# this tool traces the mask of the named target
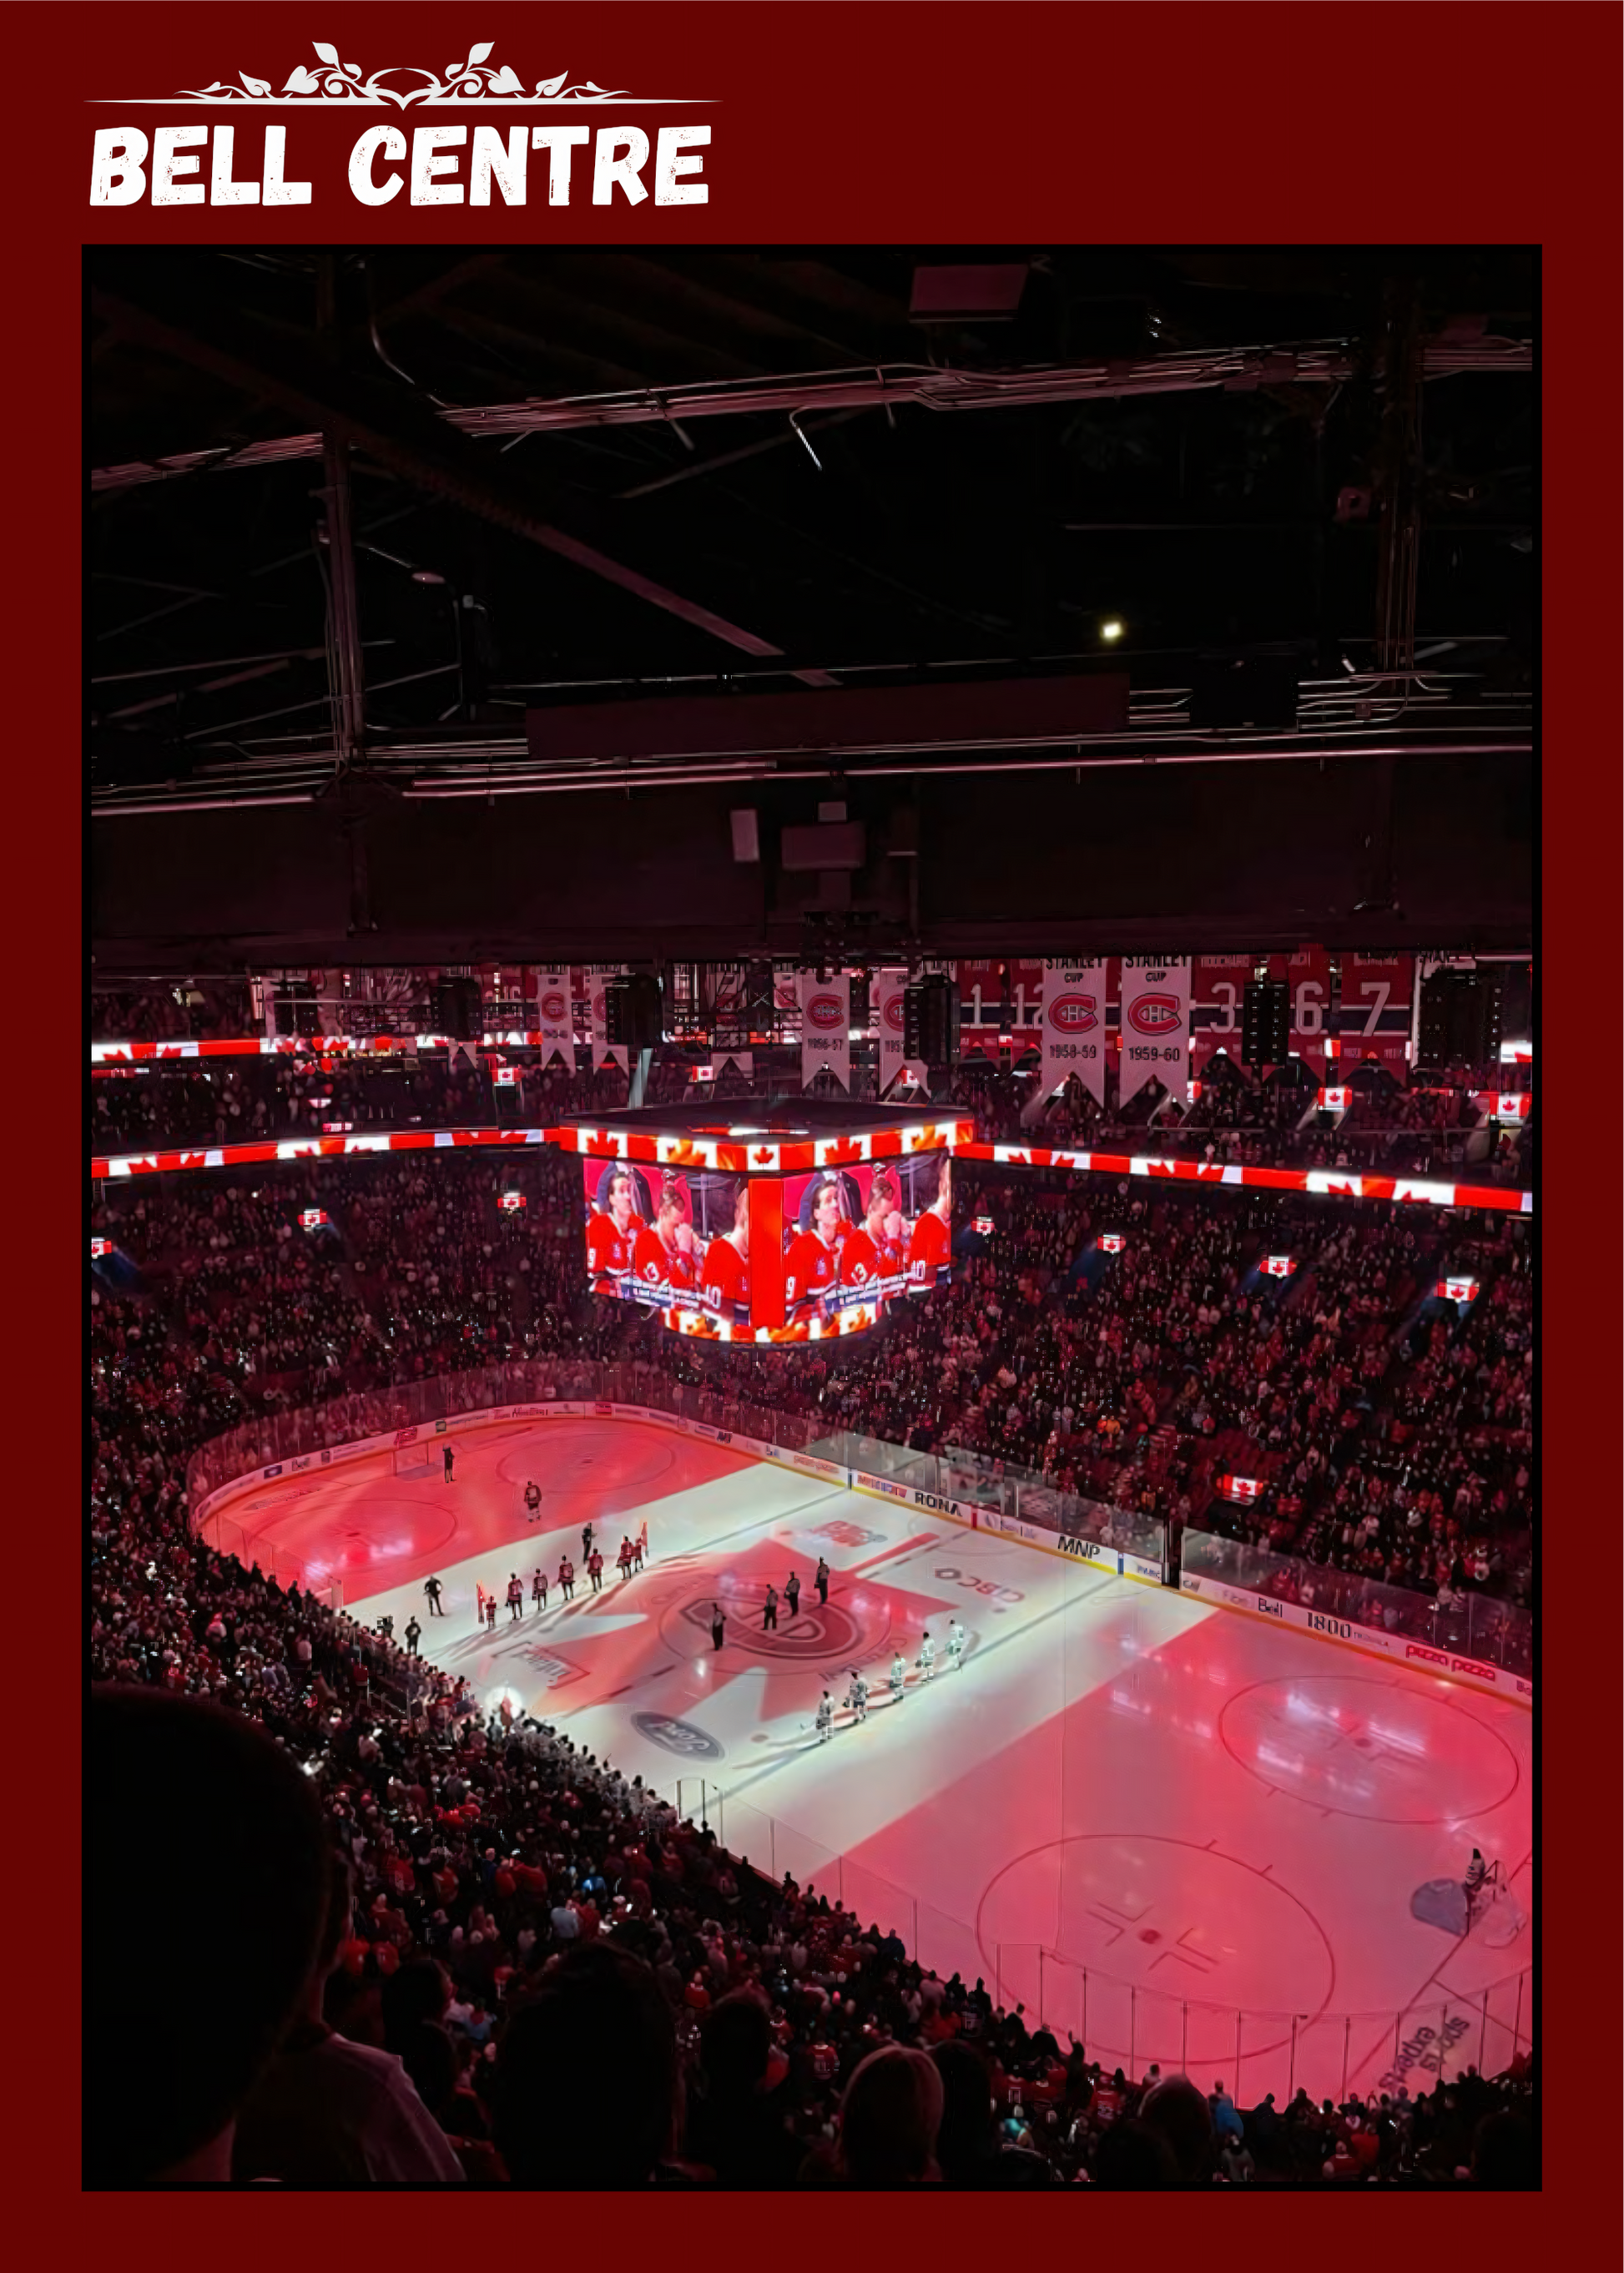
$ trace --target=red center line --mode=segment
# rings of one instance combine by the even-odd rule
[[[843,1575],[852,1577],[862,1574],[921,1545],[932,1543],[936,1537],[935,1534],[924,1534],[910,1538],[852,1567]]]

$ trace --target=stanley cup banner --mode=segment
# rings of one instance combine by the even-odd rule
[[[1158,1079],[1182,1106],[1187,1095],[1191,968],[1189,957],[1169,961],[1140,956],[1124,956],[1121,973],[1119,1101],[1124,1106],[1152,1076]]]
[[[927,1068],[922,1061],[906,1056],[904,995],[908,979],[906,968],[882,968],[875,973],[873,986],[879,1045],[879,1094],[883,1098],[898,1080],[906,1079],[928,1090]]]
[[[1086,962],[1048,961],[1043,964],[1041,1016],[1042,1092],[1047,1099],[1075,1075],[1101,1106],[1105,1103],[1107,979],[1109,966],[1103,959]]]
[[[537,1027],[540,1039],[541,1064],[545,1069],[557,1055],[573,1070],[575,1062],[571,979],[569,969],[541,969],[538,975]]]
[[[583,973],[589,1003],[592,1066],[594,1073],[613,1063],[623,1073],[629,1071],[626,1046],[610,1044],[606,1035],[606,993],[609,981],[622,972],[622,964],[585,964]]]
[[[844,972],[821,979],[814,971],[803,970],[797,975],[802,1030],[802,1088],[807,1089],[819,1072],[827,1068],[849,1092],[851,1069],[849,979]]]

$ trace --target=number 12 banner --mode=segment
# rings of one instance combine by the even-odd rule
[[[1085,962],[1046,961],[1042,966],[1042,992],[1040,1018],[1042,1057],[1041,1083],[1044,1097],[1051,1096],[1074,1074],[1099,1105],[1104,1105],[1107,1061],[1106,1030],[1108,964],[1102,959]]]
[[[1121,1064],[1118,1097],[1124,1106],[1154,1075],[1183,1106],[1188,1078],[1191,965],[1189,957],[1168,961],[1131,956],[1122,957],[1120,1009]]]

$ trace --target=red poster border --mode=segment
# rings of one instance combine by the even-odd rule
[[[79,651],[70,604],[82,566],[64,478],[79,459],[79,245],[89,236],[87,94],[154,91],[298,52],[311,30],[358,50],[449,57],[494,34],[521,69],[610,71],[635,53],[632,80],[720,94],[710,206],[656,216],[666,242],[1397,241],[1520,243],[1542,246],[1551,586],[1543,732],[1553,758],[1541,851],[1553,875],[1552,966],[1564,971],[1541,1042],[1559,1063],[1592,1064],[1597,1030],[1579,1009],[1612,982],[1620,777],[1613,705],[1597,706],[1593,661],[1617,648],[1619,438],[1610,352],[1618,259],[1620,11],[1565,0],[1493,5],[663,5],[328,7],[120,5],[8,9],[12,336],[13,532],[26,566],[35,671],[12,747],[36,759],[15,777],[32,858],[13,860],[13,932],[37,998],[71,957],[78,911],[69,864],[50,853],[77,817],[65,689]],[[1608,1603],[1601,1633],[1574,1633],[1541,1664],[1553,1833],[1540,1858],[1548,1915],[1541,2032],[1569,2127],[1547,2119],[1545,2247],[1574,2238],[1598,2177],[1616,2232],[1605,2116],[1616,2093],[1619,1954],[1607,1918],[1611,1844],[1585,1835],[1611,1819],[1620,1681],[1616,1617]],[[1568,1539],[1616,1493],[1608,1413],[1619,1370],[1616,1305],[1564,1302],[1598,1258],[1617,1255],[1611,1162],[1550,1179],[1556,1349],[1547,1469]],[[280,2273],[290,2242],[467,2241],[467,2209],[455,2200],[304,2203],[267,2196],[251,2227],[229,2206],[85,2203],[75,2223],[109,2255],[184,2259],[227,2240],[236,2266]],[[816,2220],[776,2219],[770,2246],[778,2257],[833,2246],[992,2248],[1074,2237],[1143,2239],[1140,2207],[1063,2211],[1050,2196],[1004,2211],[995,2199],[827,2205]],[[335,199],[273,231],[238,214],[101,214],[94,232],[105,239],[642,241],[650,222],[623,212],[495,215],[477,235],[457,210],[361,214]],[[1531,2200],[1378,2198],[1379,2232],[1302,2195],[1237,2214],[1327,2266],[1365,2262],[1373,2248],[1511,2251],[1533,2240]],[[71,1429],[74,1399],[63,1376],[31,1377],[20,1491],[43,1514],[44,1573],[20,1572],[16,1694],[51,1700],[28,1719],[33,1744],[59,1719],[53,1611],[70,1588],[72,1526],[52,1437]],[[27,2247],[57,2242],[55,2193],[78,2187],[71,1988],[62,1983],[43,2031],[29,2188],[15,2209]],[[37,1168],[12,1234],[36,1348],[67,1339],[59,1231],[81,1189],[72,1147]],[[58,1912],[78,1834],[71,1793],[49,1768],[34,1778],[24,1839],[53,1866],[26,1932]],[[1160,2208],[1154,2235],[1212,2249],[1221,2206]],[[546,2247],[602,2237],[602,2209],[575,2199],[546,2208]],[[710,2203],[666,2196],[661,2233],[703,2248],[716,2229]],[[95,1889],[94,1930],[117,1932],[117,1889]],[[1585,1575],[1606,1572],[1612,1541],[1574,1554]]]

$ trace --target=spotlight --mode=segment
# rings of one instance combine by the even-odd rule
[[[1100,636],[1102,641],[1109,643],[1119,641],[1124,634],[1124,626],[1120,619],[1110,618],[1102,621],[1099,626]]]

